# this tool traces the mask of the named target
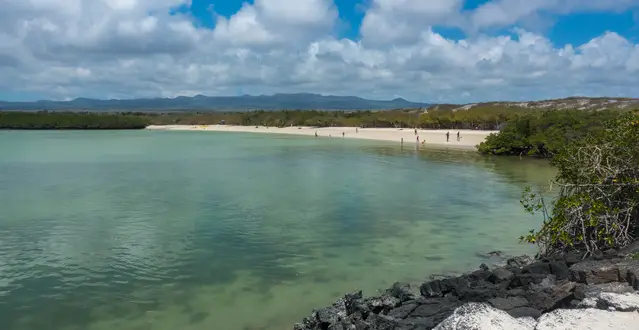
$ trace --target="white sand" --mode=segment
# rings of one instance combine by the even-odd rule
[[[288,134],[312,136],[317,132],[319,138],[326,138],[341,139],[344,132],[344,138],[350,138],[396,142],[400,145],[402,137],[404,141],[404,145],[415,145],[418,141],[413,129],[377,128],[361,128],[357,129],[353,127],[328,127],[324,128],[302,127],[286,127],[282,128],[258,126],[206,125],[173,125],[153,126],[147,126],[147,129],[154,130],[206,131],[229,132],[259,133],[282,134]],[[474,149],[476,145],[483,141],[489,134],[499,132],[497,131],[471,130],[418,130],[417,134],[420,140],[420,145],[435,147],[445,147],[465,149]],[[446,142],[446,132],[450,132],[450,137],[449,142]],[[456,132],[460,132],[461,140],[457,141]],[[421,142],[425,140],[425,144]]]

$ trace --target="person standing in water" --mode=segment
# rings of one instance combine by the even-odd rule
[[[448,143],[449,141],[449,132],[446,133],[446,139]]]
[[[317,130],[315,133],[315,138],[317,138],[318,137]]]
[[[401,140],[401,144],[403,147],[403,145],[404,140],[402,136]]]

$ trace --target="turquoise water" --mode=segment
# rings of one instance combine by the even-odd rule
[[[63,329],[67,330],[162,329],[284,330],[316,307],[324,306],[345,292],[361,289],[370,295],[398,280],[419,283],[429,275],[469,270],[483,261],[477,254],[499,249],[511,253],[531,252],[531,246],[519,244],[517,238],[541,222],[524,213],[517,202],[525,185],[544,186],[554,172],[545,162],[510,159],[488,159],[469,152],[401,150],[399,146],[380,142],[232,133],[128,131],[80,132],[0,132],[0,320],[2,329]]]

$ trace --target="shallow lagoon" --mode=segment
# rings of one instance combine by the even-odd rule
[[[541,221],[524,213],[518,202],[524,186],[544,187],[555,172],[545,162],[505,158],[489,159],[470,152],[404,149],[380,142],[232,133],[126,131],[80,132],[0,132],[0,318],[7,329],[95,330],[128,329],[246,330],[251,329],[286,330],[313,308],[324,306],[346,292],[362,288],[369,295],[397,280],[419,283],[429,275],[470,270],[483,261],[477,254],[498,249],[513,254],[535,251],[530,246],[519,244],[517,238]]]

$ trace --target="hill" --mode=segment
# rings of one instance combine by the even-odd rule
[[[438,104],[428,107],[428,110],[451,110],[455,111],[466,110],[481,108],[500,108],[505,109],[509,108],[522,109],[559,110],[571,109],[580,110],[614,110],[633,109],[639,107],[639,98],[622,98],[600,97],[595,98],[583,97],[568,97],[570,98],[554,99],[537,101],[519,102],[492,102],[474,103],[461,105],[457,104]]]
[[[410,108],[427,108],[430,104],[410,102],[400,98],[392,100],[373,100],[350,96],[329,96],[307,93],[299,94],[282,94],[253,96],[247,95],[237,96],[212,97],[201,95],[190,97],[181,96],[174,98],[128,99],[114,99],[104,100],[84,98],[79,98],[69,101],[4,102],[0,101],[0,110],[12,110],[35,111],[39,110],[102,111],[235,111],[264,110],[380,110]]]

